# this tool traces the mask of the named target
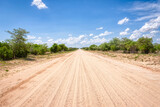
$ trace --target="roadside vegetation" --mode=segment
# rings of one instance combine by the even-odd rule
[[[48,44],[36,44],[27,42],[27,35],[29,32],[24,29],[18,28],[20,29],[13,29],[13,31],[7,31],[10,35],[11,33],[11,39],[9,39],[3,42],[0,42],[0,60],[8,60],[22,58],[26,58],[29,54],[38,55],[44,55],[48,52],[49,53],[54,53],[68,51],[73,51],[77,49],[78,48],[70,48],[72,47],[68,48],[65,44],[58,44],[54,43],[50,48],[46,45]]]
[[[113,38],[110,42],[106,43],[108,42],[103,43],[98,46],[94,44],[88,47],[84,47],[81,49],[89,50],[93,50],[108,51],[122,51],[124,53],[140,53],[144,54],[153,53],[160,53],[160,44],[155,43],[154,45],[153,42],[152,38],[142,37],[140,38],[136,41],[130,40],[132,39],[124,38],[121,39],[117,38]]]

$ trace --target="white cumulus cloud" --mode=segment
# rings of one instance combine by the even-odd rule
[[[120,32],[120,35],[125,36],[125,35],[129,35],[129,32],[127,32],[131,29],[127,28],[124,30],[126,31]]]
[[[45,9],[49,7],[45,6],[47,5],[43,3],[42,0],[33,0],[32,4],[30,5],[33,6],[35,5],[38,9]]]
[[[89,34],[89,36],[93,36],[93,34]]]
[[[96,30],[102,30],[104,28],[102,27],[98,27],[100,28],[96,28]]]
[[[130,37],[130,39],[134,39],[138,38],[141,34],[142,33],[138,30],[134,30]]]
[[[39,40],[34,40],[34,43],[37,44],[43,44],[44,42],[43,41],[38,39]]]
[[[142,32],[146,32],[154,30],[159,28],[160,26],[160,16],[155,19],[151,19],[150,21],[145,23],[145,25],[140,28],[141,33]]]
[[[157,38],[157,41],[160,41],[160,38]]]
[[[80,44],[85,45],[99,44],[109,41],[105,38],[101,38],[95,37],[97,38],[88,39],[90,40],[86,39],[80,42]]]
[[[118,24],[121,25],[128,22],[129,20],[129,18],[125,17],[125,18],[118,21]]]
[[[158,33],[158,31],[156,31],[160,26],[160,16],[154,19],[152,19],[147,22],[138,30],[133,31],[132,36],[131,34],[130,39],[134,39],[137,38],[142,35],[145,36],[149,34],[150,34],[153,38],[154,35],[152,35]],[[147,32],[148,34],[146,34]]]
[[[100,38],[102,36],[105,36],[113,34],[113,32],[106,31],[103,33],[99,34]]]
[[[52,40],[51,42],[54,43],[52,42],[56,43],[61,44],[59,43],[64,43],[68,45],[71,45],[79,43],[84,37],[85,39],[85,35],[80,35],[77,37],[69,37],[65,39],[58,39],[54,41]],[[51,41],[47,41],[49,42]]]
[[[31,35],[27,35],[27,39],[29,40],[37,38],[36,37]]]

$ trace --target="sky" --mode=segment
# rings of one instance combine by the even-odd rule
[[[137,1],[133,0],[0,0],[0,41],[5,41],[6,39],[10,39],[10,35],[5,31],[11,31],[15,28],[21,28],[25,29],[30,32],[27,36],[28,42],[34,42],[32,43],[42,44],[46,43],[50,47],[54,42],[59,44],[63,43],[70,47],[84,47],[89,45],[94,44],[98,45],[105,42],[108,42],[115,37],[120,38],[126,37],[131,39],[136,40],[141,37],[146,37],[153,38],[153,43],[160,43],[160,0],[141,0]]]

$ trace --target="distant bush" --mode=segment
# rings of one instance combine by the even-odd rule
[[[90,46],[89,49],[92,50],[97,50],[98,48],[98,46],[94,44]]]
[[[110,43],[106,43],[106,42],[101,44],[98,46],[94,44],[88,47],[84,47],[81,49],[90,50],[94,50],[109,51],[109,50],[114,51],[122,50],[125,53],[135,53],[139,52],[147,54],[150,53],[156,52],[160,52],[160,44],[157,44],[157,43],[153,45],[153,43],[151,42],[153,42],[152,38],[142,37],[140,38],[136,41],[130,40],[132,39],[124,38],[120,39],[116,38],[114,38],[110,41],[108,42]]]
[[[29,51],[31,54],[38,55],[44,55],[47,51],[47,45],[45,44],[32,44],[30,47]]]
[[[102,44],[98,46],[98,50],[106,51],[110,50],[110,48],[109,44],[105,42],[106,43],[102,43]]]
[[[50,49],[51,53],[55,53],[61,51],[62,48],[57,44],[55,42]]]
[[[74,51],[78,49],[78,48],[69,47],[68,50],[69,51]]]
[[[68,47],[66,46],[64,45],[66,44],[59,44],[60,48],[61,46],[61,51],[68,51]]]

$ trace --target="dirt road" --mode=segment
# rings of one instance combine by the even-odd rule
[[[156,107],[160,106],[160,72],[153,72],[143,68],[133,65],[121,62],[100,56],[99,55],[80,50],[73,52],[68,54],[62,57],[54,59],[46,63],[39,65],[31,67],[23,71],[17,73],[7,78],[0,81],[0,107],[62,107],[64,106],[69,107],[110,107],[115,106],[119,107],[123,106],[134,107],[140,106],[149,107]]]

